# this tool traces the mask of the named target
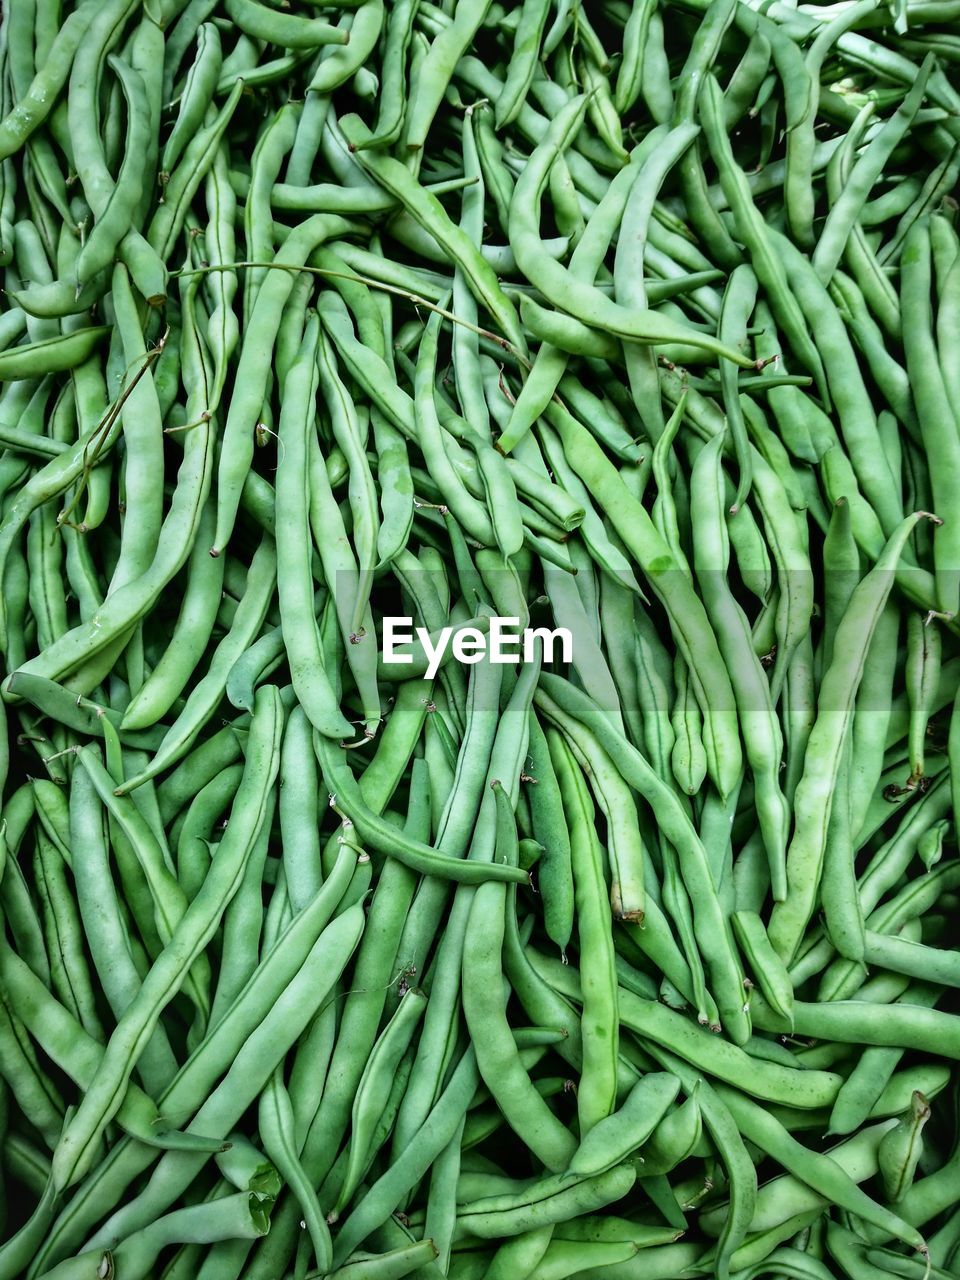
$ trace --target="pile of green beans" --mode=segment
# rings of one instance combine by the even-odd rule
[[[960,89],[960,0],[589,0],[3,0],[0,45],[0,1280],[754,1280],[940,1280],[960,1274],[960,851]],[[542,636],[521,662],[429,657],[445,627],[482,643],[496,617]],[[423,629],[393,662],[380,649],[385,617]],[[557,627],[572,637],[567,656],[543,638]]]

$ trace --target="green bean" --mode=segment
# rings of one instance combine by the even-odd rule
[[[958,1045],[949,926],[960,886],[954,847],[956,568],[949,508],[958,380],[950,342],[960,296],[950,183],[959,162],[953,0],[864,1],[837,12],[692,0],[681,6],[354,0],[340,7],[212,0],[108,0],[96,10],[17,1],[0,23],[0,261],[8,304],[0,321],[0,637],[7,665],[0,740],[0,902],[8,928],[0,952],[0,1140],[18,1209],[0,1245],[0,1277],[163,1271],[168,1280],[303,1280],[307,1274],[600,1278],[907,1273],[929,1232],[931,1275],[952,1266],[958,1177],[948,1081]],[[504,616],[542,642],[532,663],[478,654]],[[406,612],[424,632],[386,662],[378,629]],[[570,632],[573,652],[541,666],[550,629]],[[234,1194],[259,1196],[256,1223]]]
[[[388,17],[387,31],[381,64],[381,87],[377,118],[370,145],[385,146],[397,141],[402,132],[407,106],[404,85],[405,62],[413,34],[413,24],[418,5],[416,0],[404,0],[404,2],[393,6]]]
[[[354,404],[340,378],[329,340],[321,335],[319,350],[320,385],[328,405],[335,440],[347,459],[349,470],[348,494],[353,526],[353,537],[359,573],[356,598],[349,616],[349,627],[345,638],[355,644],[366,616],[378,534],[375,485],[365,455],[365,434],[361,427]],[[371,699],[374,720],[379,720],[379,705],[374,694]],[[363,678],[360,671],[354,671],[359,685],[363,690]]]
[[[334,1210],[339,1215],[354,1194],[374,1153],[371,1147],[377,1123],[382,1113],[384,1096],[414,1033],[426,1003],[426,997],[418,990],[410,990],[401,998],[396,1011],[371,1051],[358,1084],[352,1111],[350,1146],[350,1160]]]
[[[492,270],[483,260],[478,249],[460,228],[451,223],[435,196],[426,194],[399,162],[360,149],[359,154],[361,162],[380,184],[395,195],[424,229],[436,237],[449,256],[463,271],[479,301],[483,302],[503,330],[508,340],[522,351],[524,344],[513,306],[505,296]],[[340,122],[352,147],[362,144],[366,135],[361,123],[356,117],[348,116]]]
[[[276,43],[288,48],[302,48],[311,49],[329,44],[347,44],[347,32],[342,28],[338,28],[319,20],[280,14],[254,0],[230,0],[227,7],[229,15],[241,30],[249,36]]]
[[[892,585],[891,576],[906,539],[924,513],[916,513],[907,518],[887,544],[877,565],[856,589],[836,634],[834,659],[823,678],[819,705],[821,709],[810,735],[796,799],[799,822],[787,852],[787,900],[776,904],[770,920],[771,942],[787,963],[795,956],[802,931],[811,915],[822,870],[824,849],[831,810],[831,794],[849,726],[855,691],[863,672],[868,644]]]
[[[790,292],[787,274],[776,253],[776,246],[770,242],[764,225],[758,214],[741,169],[737,165],[722,125],[722,92],[713,75],[707,75],[700,97],[702,121],[706,138],[719,169],[721,183],[737,222],[738,233],[749,249],[754,271],[768,293],[771,308],[797,354],[812,375],[823,400],[829,401],[825,376],[819,353],[809,336],[802,312]]]
[[[671,101],[671,123],[675,126],[695,119],[697,104],[704,76],[716,58],[720,43],[734,16],[735,7],[726,2],[705,6],[704,15],[692,39],[676,94]],[[710,249],[710,255],[728,269],[737,265],[740,255],[729,234],[709,202],[701,157],[698,148],[689,150],[681,160],[680,175],[685,202],[698,235]],[[652,23],[657,42],[657,54],[662,41],[662,30]],[[671,96],[663,92],[664,107]]]
[[[697,909],[694,918],[697,940],[713,971],[721,1013],[735,1036],[745,1038],[748,1033],[742,997],[742,976],[726,926],[721,923],[720,906],[715,889],[708,893],[698,893],[695,888],[701,883],[712,886],[712,876],[703,846],[672,789],[655,775],[640,753],[616,733],[602,715],[598,715],[569,685],[545,673],[541,678],[542,695],[538,692],[537,701],[552,719],[580,733],[588,726],[623,774],[653,808],[661,829],[676,850],[682,875],[692,894]],[[570,713],[576,707],[576,720],[567,719]]]
[[[342,1263],[369,1232],[388,1218],[402,1195],[447,1144],[460,1124],[478,1080],[478,1074],[472,1050],[468,1050],[457,1064],[447,1086],[430,1114],[430,1124],[424,1126],[386,1173],[374,1184],[345,1221],[337,1237],[334,1256],[335,1264]]]
[[[44,339],[35,342],[8,347],[0,353],[0,381],[13,381],[26,378],[34,378],[42,374],[70,370],[86,360],[109,331],[106,326],[92,326],[75,330],[68,334]]]
[[[353,1174],[358,1181],[385,1135],[378,1138],[367,1127],[368,1146],[364,1145],[361,1129],[353,1135],[358,1146],[350,1152],[351,1162],[338,1169],[329,1146],[331,1133],[336,1135],[335,1146],[346,1126],[352,1103],[359,1107],[360,1087],[365,1081],[364,1061],[373,1062],[378,1026],[391,987],[398,981],[398,946],[402,920],[389,917],[393,902],[408,904],[413,895],[414,879],[409,869],[396,862],[381,878],[371,906],[370,922],[356,967],[357,989],[348,995],[330,1062],[324,1093],[305,1140],[305,1158],[316,1181],[323,1178],[322,1190],[325,1197],[340,1203],[341,1180]],[[404,1026],[413,1029],[418,1001],[413,1001],[377,1053],[377,1066],[371,1066],[371,1072],[383,1071],[390,1061],[396,1039],[405,1035]],[[425,834],[420,803],[411,802],[404,831],[413,836]],[[371,1118],[383,1113],[382,1095],[366,1099],[366,1106],[380,1108]],[[400,977],[410,969],[400,968]],[[360,1120],[356,1108],[352,1114]],[[318,1149],[318,1139],[325,1144]]]
[[[190,136],[202,123],[219,79],[223,58],[219,28],[212,22],[202,22],[197,31],[197,55],[187,74],[178,98],[179,108],[177,119],[165,143],[161,159],[161,170],[169,173],[181,154]]]
[[[313,581],[306,549],[309,528],[307,484],[309,475],[306,455],[307,431],[310,425],[309,406],[317,385],[318,373],[315,354],[319,326],[314,321],[301,353],[287,377],[285,401],[280,426],[284,457],[277,481],[289,516],[278,524],[277,586],[279,590],[283,638],[291,652],[291,675],[311,722],[323,731],[349,736],[350,726],[336,706],[334,692],[324,666],[319,634],[313,613]],[[232,662],[240,658],[242,650],[232,653]],[[297,552],[292,558],[287,547]]]
[[[544,852],[539,862],[538,885],[544,904],[544,924],[549,936],[564,954],[571,938],[574,918],[574,896],[570,854],[570,835],[563,812],[561,793],[551,758],[548,739],[544,733],[535,714],[531,711],[529,725],[529,760],[530,783],[529,797],[534,834],[543,846]]]
[[[427,1238],[391,1250],[382,1254],[356,1258],[336,1270],[327,1274],[336,1280],[400,1280],[418,1270],[428,1271],[430,1265],[437,1256],[437,1247],[432,1239]],[[319,1273],[308,1273],[308,1280],[320,1280]]]
[[[301,947],[301,942],[309,950],[333,907],[335,900],[322,893],[308,911],[302,913],[280,946],[274,949],[257,981],[251,983],[216,1035],[208,1038],[167,1095],[170,1107],[190,1106],[189,1098],[194,1097],[194,1108],[203,1100],[212,1085],[230,1062],[235,1051],[232,1038],[238,1032],[244,1036],[255,1028],[269,1007],[277,991],[284,987],[296,971],[305,954]],[[110,1163],[100,1174],[116,1177],[116,1172],[108,1173]],[[272,975],[276,969],[278,985],[274,987]],[[123,1159],[112,1162],[122,1169]],[[124,1154],[128,1157],[132,1154],[128,1149]]]
[[[820,90],[820,77],[824,63],[834,45],[845,32],[874,10],[873,0],[865,0],[861,5],[852,6],[839,20],[824,24],[809,48],[804,59],[806,75],[806,92],[802,113],[788,134],[786,157],[786,194],[787,214],[792,235],[805,249],[813,244],[814,194],[812,184],[814,174],[815,126]]]
[[[213,534],[214,510],[209,505],[199,527],[200,535],[190,558],[186,588],[179,616],[168,647],[124,713],[122,724],[129,729],[144,728],[157,722],[172,706],[184,688],[193,665],[198,660],[210,638],[220,597],[223,578],[223,562],[207,555],[208,538]]]
[[[269,273],[257,297],[240,355],[241,373],[235,384],[224,428],[224,438],[228,445],[222,452],[219,472],[217,529],[211,550],[218,555],[223,551],[232,531],[245,478],[252,461],[254,448],[253,428],[259,417],[269,373],[273,347],[284,306],[294,286],[296,274],[291,270],[276,270]],[[325,240],[345,233],[349,224],[334,215],[318,214],[300,224],[279,249],[275,261],[291,268],[302,266],[314,249]]]
[[[254,731],[256,742],[251,741],[247,763],[252,786],[238,807],[240,820],[227,830],[231,840],[221,842],[216,872],[207,878],[200,893],[188,907],[171,938],[171,944],[152,970],[118,1025],[118,1032],[111,1037],[100,1074],[66,1130],[56,1152],[53,1178],[60,1187],[70,1186],[89,1165],[97,1139],[122,1100],[122,1088],[132,1069],[131,1049],[152,1032],[163,1000],[183,982],[187,972],[183,961],[192,962],[211,933],[226,898],[233,892],[260,818],[264,785],[272,782],[276,770],[277,696],[275,691],[265,692],[261,701],[264,713]]]
[[[616,981],[611,932],[611,911],[602,872],[599,843],[592,829],[593,810],[581,774],[560,742],[554,738],[551,753],[570,830],[571,862],[582,964],[584,968],[583,1071],[578,1097],[578,1112],[582,1136],[610,1114],[615,1104],[617,1043]]]
[[[668,1173],[690,1156],[699,1143],[702,1135],[702,1115],[698,1100],[701,1086],[698,1081],[687,1099],[663,1117],[642,1149],[645,1174],[652,1176]]]
[[[882,1018],[877,1018],[877,1010],[864,1003],[846,1000],[836,1000],[822,1005],[794,1004],[794,1024],[796,1033],[802,1035],[828,1036],[844,1043],[854,1042],[865,1045],[893,1046],[903,1038],[911,1045],[954,1058],[958,1051],[954,1016],[913,1005],[892,1005],[882,1010]],[[760,1013],[764,1023],[769,1021],[766,1014]]]
[[[914,785],[924,774],[924,742],[927,732],[930,705],[939,684],[941,643],[940,633],[935,626],[925,625],[918,614],[909,614],[907,621],[907,645],[906,674],[908,699],[911,705],[910,729],[908,736],[908,746],[911,769],[908,785]]]
[[[753,974],[767,1000],[785,1020],[790,1021],[793,998],[793,988],[786,970],[770,943],[759,916],[755,912],[740,909],[732,917],[735,934],[746,959],[750,962]]]
[[[712,762],[712,775],[723,794],[729,790],[740,768],[739,743],[728,725],[735,723],[734,700],[727,673],[720,659],[717,643],[702,606],[650,520],[601,451],[568,414],[556,419],[568,458],[589,489],[607,506],[614,528],[644,568],[654,590],[669,611],[679,649],[690,667],[697,699],[704,716],[708,762]]]
[[[477,1056],[477,1068],[512,1128],[547,1167],[557,1171],[565,1168],[575,1148],[575,1140],[543,1103],[522,1068],[509,1029],[501,996],[502,984],[500,957],[506,889],[490,883],[478,891],[473,900],[464,942],[463,983],[464,1013]],[[509,799],[500,783],[492,784],[497,803],[497,857],[511,865],[516,858],[516,828]]]
[[[622,60],[618,71],[614,99],[616,107],[622,114],[631,108],[644,91],[644,65],[649,35],[649,28],[654,8],[652,4],[647,3],[632,7],[624,27]]]
[[[843,249],[843,255],[874,315],[878,317],[886,333],[898,339],[902,336],[896,291],[885,274],[862,228],[857,223],[851,229]],[[833,155],[827,169],[828,198],[835,203],[850,180],[854,149],[859,139],[857,129],[852,129],[844,143]]]
[[[50,965],[39,919],[18,861],[14,858],[6,858],[5,873],[1,886],[3,907],[17,951],[26,961],[32,970],[46,985],[50,985]],[[16,848],[15,843],[11,840],[11,847]]]
[[[810,1152],[777,1125],[763,1110],[733,1091],[721,1086],[719,1092],[747,1137],[754,1141],[761,1141],[765,1150],[775,1149],[777,1158],[788,1170],[821,1192],[826,1192],[830,1199],[878,1226],[904,1242],[920,1249],[924,1247],[923,1237],[916,1230],[860,1191],[852,1179],[827,1157]],[[881,1141],[880,1151],[889,1138],[892,1129]]]
[[[136,206],[140,203],[143,184],[142,160],[148,137],[149,112],[142,78],[136,70],[111,55],[108,61],[120,80],[127,104],[128,133],[125,159],[108,202],[98,217],[76,260],[77,291],[111,263],[119,243],[130,228]]]
[[[563,1174],[545,1178],[519,1193],[478,1199],[468,1206],[462,1206],[458,1221],[458,1237],[500,1238],[512,1236],[574,1216],[570,1209],[587,1212],[619,1199],[630,1190],[636,1176],[632,1165],[623,1164],[607,1173],[577,1181],[571,1186],[563,1187]]]
[[[45,120],[53,107],[59,92],[67,81],[76,51],[95,15],[94,5],[86,5],[67,15],[48,52],[42,67],[38,67],[35,75],[25,93],[17,94],[18,100],[0,123],[0,158],[4,159],[16,152]]]
[[[405,116],[403,138],[406,149],[416,151],[422,149],[435,116],[459,61],[473,40],[489,9],[489,0],[483,0],[478,4],[457,3],[452,19],[433,40],[420,68],[415,91]]]
[[[840,198],[832,207],[823,228],[811,261],[821,281],[828,282],[843,253],[846,240],[860,210],[889,156],[909,127],[922,102],[929,76],[934,64],[931,55],[919,69],[911,89],[894,114],[870,144],[850,175]]]
[[[125,521],[118,561],[111,579],[111,589],[117,589],[145,573],[155,558],[162,519],[162,496],[156,484],[156,476],[162,469],[163,434],[161,412],[152,370],[145,359],[147,351],[127,270],[121,263],[114,268],[111,291],[118,329],[122,337],[123,355],[128,367],[143,362],[143,374],[130,389],[122,408],[123,439],[127,454],[123,475],[124,501],[138,512],[138,519]]]
[[[910,1111],[898,1122],[897,1126],[886,1133],[881,1141],[878,1151],[878,1160],[886,1194],[889,1202],[895,1204],[902,1198],[914,1179],[923,1150],[922,1131],[931,1114],[931,1109],[924,1095],[916,1091],[912,1095]]]
[[[377,455],[377,479],[380,490],[381,517],[377,535],[378,568],[390,563],[407,544],[414,515],[414,492],[407,449],[402,436],[377,408],[371,410],[371,422]]]
[[[618,237],[617,252],[614,262],[614,295],[617,301],[640,308],[647,306],[652,299],[652,290],[643,280],[644,262],[649,221],[660,186],[673,164],[682,157],[695,138],[695,126],[687,122],[668,132],[664,129],[654,130],[635,153],[640,172],[632,186]],[[653,351],[628,345],[624,347],[624,356],[634,402],[652,438],[656,440],[663,428],[656,364]]]
[[[759,23],[751,36],[739,63],[735,67],[724,91],[724,118],[728,133],[732,131],[748,112],[755,114],[758,94],[767,79],[771,63],[771,45]]]
[[[192,1123],[209,1131],[227,1132],[262,1088],[291,1043],[303,1029],[345,965],[362,929],[362,912],[355,906],[327,927],[295,980],[279,997],[263,1022],[244,1043],[221,1084],[209,1095]],[[163,1157],[140,1196],[121,1207],[91,1239],[90,1244],[111,1246],[128,1231],[148,1222],[169,1205],[201,1168],[201,1161],[190,1153],[175,1152]]]
[[[679,1091],[681,1081],[668,1073],[649,1073],[640,1080],[617,1111],[597,1124],[582,1141],[567,1169],[568,1175],[583,1177],[601,1173],[627,1158],[646,1141]]]
[[[234,663],[260,630],[276,580],[276,551],[272,539],[266,534],[251,562],[243,595],[230,631],[213,654],[207,674],[193,689],[181,713],[168,731],[148,767],[116,787],[116,794],[124,795],[180,760],[193,744],[202,727],[213,713],[222,696],[228,675]]]
[[[935,503],[938,499],[945,500],[953,465],[953,445],[949,433],[937,428],[940,421],[948,421],[949,407],[932,336],[929,295],[930,275],[930,251],[929,234],[922,224],[917,224],[908,235],[902,260],[901,281],[901,299],[904,312],[904,342],[912,388],[917,407],[924,447],[930,460],[930,473]],[[955,570],[956,556],[952,549],[954,533],[948,520],[937,529],[934,539],[934,562],[940,606],[951,613],[958,588]]]
[[[99,1041],[103,1039],[103,1028],[96,1010],[89,968],[82,948],[79,912],[69,889],[61,855],[54,845],[42,832],[38,832],[34,863],[34,874],[47,940],[47,952],[50,959],[52,984],[57,994],[89,1034]]]
[[[469,842],[468,858],[486,867],[496,855],[496,819],[494,795],[482,785],[498,779],[508,781],[511,793],[516,796],[525,746],[530,703],[539,667],[537,662],[522,667],[499,722],[495,739],[486,736],[492,729],[483,716],[473,715],[471,726],[481,741],[490,742],[487,771],[478,771],[468,755],[462,760],[468,777],[472,769],[480,786],[479,813],[473,805],[453,826],[443,828],[442,845],[451,844],[460,857]],[[443,935],[433,973],[430,999],[418,1053],[418,1062],[400,1113],[394,1138],[395,1150],[421,1121],[437,1093],[448,1056],[448,1046],[460,993],[459,978],[463,961],[464,932],[473,895],[460,890],[452,906],[454,926]],[[439,923],[442,885],[427,883],[416,897],[411,914],[417,916],[416,948],[429,946]],[[489,673],[478,685],[478,691],[488,696],[500,687],[500,671],[495,664],[485,664]],[[450,797],[451,815],[457,794],[456,788]],[[466,831],[460,827],[460,820],[470,824]]]
[[[214,364],[214,380],[209,394],[210,400],[209,411],[213,412],[219,403],[227,373],[227,364],[238,342],[239,326],[231,304],[237,288],[236,272],[224,268],[235,260],[235,231],[234,226],[236,202],[229,184],[224,143],[220,144],[205,178],[205,201],[208,217],[204,238],[204,250],[210,265],[219,268],[203,278],[208,300],[209,314],[206,338]]]
[[[487,879],[526,882],[527,875],[518,869],[498,864],[467,863],[438,854],[421,843],[403,838],[365,806],[349,767],[337,760],[335,747],[324,742],[318,746],[325,779],[337,804],[345,807],[362,838],[416,870],[465,883],[478,884]]]
[[[65,1108],[56,1088],[39,1065],[29,1041],[24,1045],[25,1036],[22,1025],[4,1003],[0,1010],[0,1074],[11,1089],[16,1084],[19,1105],[25,1117],[51,1151],[55,1150],[65,1119]],[[41,1216],[46,1210],[45,1197],[37,1208]]]
[[[522,1276],[526,1280],[545,1255],[555,1228],[553,1223],[542,1227],[538,1227],[509,1238],[500,1244],[485,1274],[491,1280],[507,1280],[507,1277]]]
[[[47,1055],[84,1087],[89,1087],[102,1057],[102,1045],[88,1034],[63,1006],[57,1002],[12,951],[4,948],[2,955],[4,979],[9,985],[9,997],[22,1013],[25,1023]],[[209,1152],[221,1149],[220,1141],[171,1131],[164,1123],[152,1101],[132,1083],[117,1114],[120,1125],[140,1142],[154,1148]]]
[[[307,91],[327,95],[351,78],[365,63],[377,44],[384,21],[385,12],[383,0],[366,0],[356,8],[349,29],[349,41],[329,50],[323,58],[309,83]]]
[[[677,1058],[760,1099],[809,1108],[830,1104],[837,1095],[842,1078],[834,1073],[810,1069],[799,1070],[751,1057],[742,1050],[655,1001],[646,1000],[621,987],[618,998],[623,1026],[652,1045],[658,1045]],[[579,996],[579,985],[576,971],[569,966],[562,971],[569,994],[576,1000]],[[766,1021],[768,1012],[760,1012]]]
[[[89,672],[89,659],[104,650],[128,629],[142,610],[155,600],[186,558],[190,548],[192,527],[199,516],[209,479],[210,454],[208,430],[201,426],[190,433],[185,459],[171,506],[161,531],[156,558],[147,572],[105,601],[102,609],[85,624],[70,631],[35,659],[22,665],[22,669],[55,679],[86,661]],[[64,464],[70,460],[77,474],[83,467],[84,449],[79,447],[63,457]],[[98,682],[99,674],[94,668],[90,689]]]
[[[180,161],[168,181],[163,204],[158,207],[147,229],[146,240],[150,247],[163,258],[167,257],[182,228],[186,209],[213,163],[222,138],[231,120],[242,93],[243,81],[239,80],[227,98],[222,108],[204,128],[195,134],[188,144]]]
[[[678,342],[692,345],[746,367],[752,363],[749,358],[706,335],[650,311],[635,312],[609,299],[596,288],[576,280],[569,271],[543,254],[537,223],[541,194],[553,159],[570,143],[582,121],[587,101],[581,96],[571,101],[556,118],[521,175],[514,192],[510,213],[510,242],[518,264],[526,276],[552,302],[585,323],[595,323],[622,340],[644,343]]]
[[[731,677],[748,760],[753,771],[758,818],[768,856],[774,901],[782,901],[787,891],[785,862],[788,824],[788,809],[778,778],[783,742],[764,672],[747,639],[747,620],[725,585],[729,554],[723,515],[724,490],[721,463],[722,437],[717,436],[700,450],[693,467],[691,479],[691,516],[696,574]],[[720,550],[714,551],[715,529],[721,530]]]
[[[298,110],[293,104],[288,104],[274,118],[261,135],[251,158],[250,182],[244,208],[244,235],[247,258],[254,263],[271,261],[275,253],[273,230],[271,218],[271,191],[278,178],[285,156],[293,146],[296,133]],[[267,273],[267,268],[252,266],[245,272],[243,284],[244,295],[243,316],[246,328],[249,322],[255,300]]]
[[[259,1112],[259,1126],[266,1150],[297,1198],[309,1230],[316,1260],[321,1270],[329,1269],[333,1253],[330,1233],[313,1189],[301,1165],[295,1145],[293,1107],[282,1078],[282,1067],[277,1067],[261,1096]]]

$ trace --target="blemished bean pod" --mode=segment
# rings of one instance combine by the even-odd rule
[[[895,1205],[901,1199],[914,1180],[918,1165],[923,1153],[923,1130],[932,1113],[927,1099],[919,1092],[913,1093],[909,1112],[898,1122],[897,1126],[886,1133],[881,1141],[878,1151],[878,1162],[888,1202]]]

